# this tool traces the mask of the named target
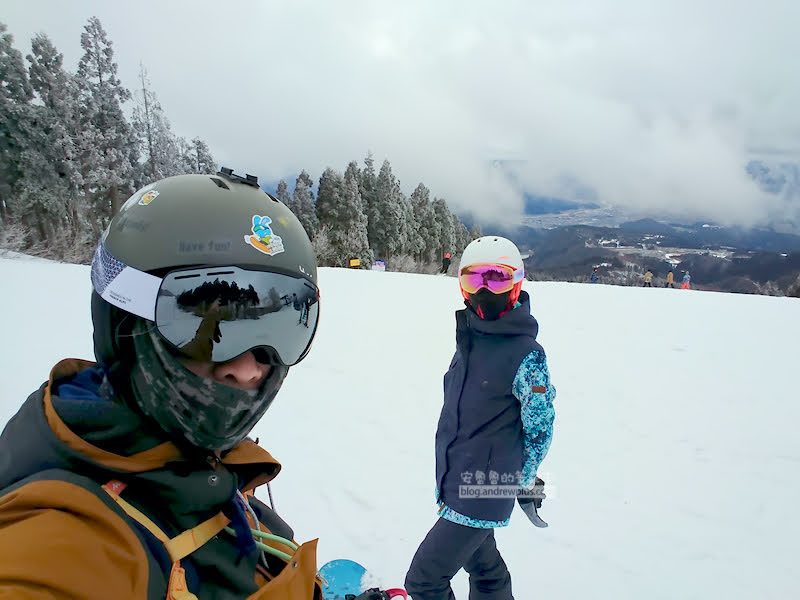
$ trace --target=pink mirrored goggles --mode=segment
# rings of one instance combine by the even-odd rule
[[[459,280],[462,290],[468,294],[476,294],[481,288],[486,288],[494,294],[500,294],[511,291],[516,283],[523,280],[523,270],[500,264],[478,264],[465,267],[459,271]]]

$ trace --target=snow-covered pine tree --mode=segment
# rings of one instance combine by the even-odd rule
[[[207,143],[197,136],[191,139],[191,149],[193,161],[193,169],[192,173],[207,174],[215,174],[218,170],[216,161],[213,157]]]
[[[415,259],[422,263],[427,263],[431,262],[441,246],[439,239],[439,233],[430,199],[430,190],[421,182],[411,194],[411,201],[413,216],[418,228],[418,231],[423,243]]]
[[[361,195],[359,183],[360,177],[360,171],[356,162],[350,161],[344,175],[344,201],[348,224],[342,246],[351,257],[359,258],[363,266],[371,266],[372,260],[368,236],[368,219],[364,209],[364,201]]]
[[[141,87],[135,94],[136,105],[133,110],[132,121],[132,130],[138,144],[139,152],[143,159],[140,176],[137,182],[137,187],[145,183],[181,173],[183,169],[179,146],[176,137],[171,130],[169,122],[152,88],[144,65],[140,64],[139,82]]]
[[[74,259],[86,259],[92,242],[84,234],[86,220],[79,212],[81,180],[75,157],[74,138],[77,132],[78,99],[77,90],[72,76],[63,70],[63,58],[47,36],[40,33],[32,38],[31,53],[27,54],[29,81],[39,101],[35,107],[35,123],[31,133],[37,139],[27,153],[23,196],[31,205],[28,209],[35,217],[40,238],[48,240],[45,246],[54,257],[63,258],[68,254]],[[57,229],[58,235],[51,235]]]
[[[420,230],[420,225],[414,217],[414,213],[412,205],[409,199],[401,191],[398,200],[401,214],[400,217],[400,235],[401,245],[399,251],[403,253],[411,263],[420,263],[418,257],[424,249],[424,239]]]
[[[434,199],[433,206],[437,228],[439,235],[440,248],[436,259],[440,261],[442,260],[446,252],[453,252],[455,247],[455,232],[450,211],[444,199]]]
[[[307,172],[304,169],[297,178],[293,198],[293,206],[290,207],[300,221],[312,241],[319,226],[313,194],[313,182]]]
[[[402,204],[405,200],[398,182],[394,176],[389,161],[385,160],[378,175],[376,183],[376,195],[371,214],[368,215],[370,225],[375,224],[374,233],[375,239],[370,235],[370,242],[380,255],[385,257],[387,262],[391,262],[391,256],[396,252],[402,252],[404,240],[402,238],[402,220],[405,215]]]
[[[300,210],[297,202],[298,196],[298,192],[297,188],[298,178],[295,183],[295,191],[290,195],[288,199],[285,203],[287,206],[296,216],[300,214]],[[303,183],[303,187],[307,184]],[[288,184],[287,186],[287,193],[288,191]],[[302,195],[302,192],[299,194]]]
[[[114,61],[113,47],[97,17],[90,17],[81,36],[81,43],[84,53],[79,62],[76,78],[81,94],[81,127],[79,131],[78,145],[85,196],[92,211],[94,232],[97,236],[113,215],[119,210],[122,200],[132,191],[134,166],[138,162],[136,142],[122,109],[123,103],[130,99],[130,94],[117,77],[117,65]]]
[[[377,223],[373,219],[377,217],[377,212],[375,208],[376,196],[376,186],[377,178],[374,166],[374,160],[371,152],[368,153],[364,160],[364,168],[360,170],[358,179],[360,195],[362,199],[363,211],[368,220],[368,236],[370,249],[376,250],[376,241],[378,236],[377,231]]]
[[[470,231],[466,227],[455,214],[452,215],[455,234],[455,246],[453,254],[461,253],[464,249],[471,241]]]
[[[184,174],[189,174],[196,173],[196,165],[193,153],[193,145],[183,137],[177,136],[176,141],[180,172]]]
[[[5,221],[8,216],[14,217],[15,209],[14,203],[17,199],[17,184],[24,175],[21,164],[23,153],[31,146],[30,131],[33,120],[33,108],[31,102],[33,98],[33,90],[29,82],[22,55],[13,45],[13,36],[7,32],[7,26],[0,22],[0,217]]]
[[[348,166],[344,177],[331,168],[326,169],[320,179],[316,205],[320,226],[326,229],[328,243],[331,247],[333,264],[337,266],[347,266],[351,258],[359,258],[365,266],[371,263],[366,226],[367,222],[362,207],[362,201],[358,186],[358,167],[354,160]]]
[[[292,198],[290,193],[288,187],[287,183],[282,179],[278,183],[276,190],[275,196],[284,204],[291,209],[292,207]]]
[[[316,211],[320,228],[325,228],[327,240],[330,251],[326,253],[333,266],[346,266],[344,251],[341,245],[344,216],[343,195],[344,182],[342,175],[330,168],[326,168],[320,177],[316,203]]]
[[[176,143],[177,143],[180,168],[180,173],[187,174],[213,174],[217,172],[217,165],[211,154],[207,144],[197,136],[190,141],[182,137],[178,137]]]
[[[78,207],[82,181],[76,155],[75,140],[79,126],[79,98],[77,86],[73,76],[63,69],[63,56],[45,34],[36,34],[32,40],[32,53],[26,56],[29,63],[29,78],[31,85],[39,99],[42,108],[38,120],[45,131],[47,139],[47,147],[45,151],[60,184],[53,188],[53,193],[65,200],[66,216],[74,232],[78,233],[85,216],[79,216]]]

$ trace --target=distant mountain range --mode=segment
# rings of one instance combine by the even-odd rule
[[[590,190],[583,190],[581,196],[588,201],[575,202],[529,194],[524,197],[524,215],[513,222],[498,224],[479,224],[484,232],[504,235],[515,241],[527,256],[526,263],[532,278],[587,282],[594,267],[598,268],[605,283],[640,285],[644,271],[650,268],[661,282],[670,269],[676,274],[690,271],[695,285],[711,290],[800,296],[800,164],[751,160],[745,170],[764,192],[778,197],[786,210],[770,228],[722,227],[712,222],[682,222],[638,215],[617,207],[600,205],[594,201]],[[472,219],[467,215],[461,219],[471,227]]]
[[[514,240],[526,257],[526,269],[532,279],[586,282],[594,269],[598,266],[601,282],[622,285],[641,285],[644,272],[649,269],[656,274],[656,285],[662,286],[668,271],[672,270],[677,281],[686,270],[691,273],[693,285],[700,289],[732,292],[800,296],[800,236],[785,234],[767,230],[729,228],[700,223],[689,225],[670,224],[651,219],[642,219],[623,223],[616,227],[572,225],[543,229],[522,225],[492,227],[490,231]]]

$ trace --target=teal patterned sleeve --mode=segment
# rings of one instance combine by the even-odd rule
[[[502,521],[495,521],[478,519],[463,515],[446,505],[442,505],[437,514],[442,518],[451,522],[469,527],[480,529],[491,529],[508,526],[510,521],[510,517]]]
[[[538,468],[548,451],[551,444],[554,418],[555,414],[553,404],[556,394],[556,389],[551,383],[545,354],[535,349],[521,363],[512,385],[512,392],[521,404],[521,414],[524,437],[524,462],[520,478],[520,486],[527,489],[533,485]]]

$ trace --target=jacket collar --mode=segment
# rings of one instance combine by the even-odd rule
[[[527,292],[522,291],[518,300],[519,305],[496,320],[483,320],[473,310],[466,308],[456,312],[457,332],[457,341],[472,334],[495,335],[526,335],[535,339],[538,333],[538,323],[530,312],[530,298]]]
[[[73,453],[77,453],[88,462],[110,469],[132,473],[138,473],[161,468],[170,462],[191,460],[183,450],[170,441],[153,436],[151,447],[131,453],[107,451],[74,431],[74,426],[63,419],[57,410],[59,399],[53,393],[57,380],[73,376],[85,369],[94,367],[95,363],[77,359],[67,359],[61,361],[52,369],[49,380],[43,391],[42,404],[47,424],[60,441]],[[250,440],[246,440],[219,457],[219,462],[240,475],[245,491],[274,479],[280,470],[280,464],[265,450]],[[127,422],[129,427],[142,428],[142,420],[134,411],[115,402],[113,408],[114,427],[120,428],[119,421]],[[99,398],[84,402],[109,402]],[[120,429],[125,429],[124,422]]]

